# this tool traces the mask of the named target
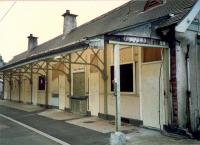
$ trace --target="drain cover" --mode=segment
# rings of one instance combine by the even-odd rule
[[[115,125],[115,121],[111,121],[109,122],[111,125]],[[126,124],[122,122],[121,121],[121,126],[125,126]]]
[[[137,131],[133,129],[129,130],[123,130],[121,131],[125,134],[127,134]]]

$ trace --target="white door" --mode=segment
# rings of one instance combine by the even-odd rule
[[[99,100],[100,102],[99,97],[99,74],[97,73],[90,73],[89,86],[89,110],[91,111],[91,115],[98,116],[99,110]]]
[[[23,89],[24,93],[24,102],[26,103],[30,103],[31,101],[30,87],[30,83],[28,79],[25,79],[24,82],[24,91]]]
[[[64,110],[65,108],[66,101],[65,90],[65,76],[63,75],[59,75],[59,109]]]
[[[37,105],[38,101],[37,103],[37,97],[38,91],[37,93],[38,87],[38,76],[34,75],[33,78],[33,83],[32,81],[33,85],[32,88],[33,86],[33,104],[36,105]]]
[[[144,127],[145,126],[157,128],[159,128],[160,127],[159,122],[159,78],[161,63],[150,63],[148,64],[142,64],[142,105],[142,115]],[[164,114],[162,109],[164,105],[163,100],[163,80],[161,75],[160,84],[161,84],[160,97],[161,113],[161,117],[160,119],[162,120]]]

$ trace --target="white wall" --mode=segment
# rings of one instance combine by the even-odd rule
[[[189,76],[190,80],[189,81],[191,94],[190,103],[190,114],[192,125],[192,129],[197,128],[198,120],[200,113],[200,105],[199,107],[200,102],[199,85],[200,81],[199,74],[199,61],[200,53],[197,47],[196,43],[196,39],[197,33],[189,30],[188,30],[184,33],[178,33],[177,32],[176,37],[181,43],[181,44],[177,46],[177,86],[178,106],[178,115],[179,123],[181,127],[186,127],[187,120],[186,111],[186,101],[187,93],[186,95],[187,90],[186,63],[185,57],[187,48],[187,44],[188,45],[190,46],[189,55]]]

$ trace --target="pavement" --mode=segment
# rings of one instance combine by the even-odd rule
[[[115,125],[114,121],[109,121],[101,119],[97,117],[85,117],[83,118],[75,119],[66,121],[66,123],[72,124],[75,125],[86,128],[102,133],[110,133],[115,131]],[[124,132],[132,132],[137,130],[137,127],[135,127],[132,125],[124,123],[122,123],[121,130]]]
[[[200,145],[200,141],[191,139],[187,139],[180,136],[176,136],[172,137],[171,135],[169,136],[164,135],[162,134],[158,131],[150,130],[151,129],[137,128],[139,129],[135,132],[130,133],[126,135],[127,141],[128,142],[124,145]]]
[[[68,120],[72,120],[77,119],[85,117],[83,116],[67,112],[62,110],[54,109],[47,109],[49,110],[45,110],[39,113],[38,114],[38,115],[46,117],[51,119],[58,120],[65,120],[63,121]]]
[[[32,112],[41,111],[45,109],[39,106],[26,104],[16,102],[12,101],[13,102],[5,100],[0,100],[0,106],[3,106],[16,109],[21,110],[28,112]]]
[[[55,109],[49,109],[45,110],[42,108],[37,108],[37,106],[33,106],[31,105],[27,106],[22,104],[13,104],[15,103],[11,102],[3,105],[2,106],[0,102],[0,116],[2,114],[12,118],[19,122],[30,126],[38,130],[58,139],[71,145],[109,145],[110,133],[114,131],[114,126],[113,122],[108,121],[100,119],[96,117],[86,117],[78,115]],[[188,139],[186,139],[179,137],[171,137],[164,135],[157,131],[143,128],[140,128],[125,124],[122,124],[123,131],[126,135],[127,141],[125,145],[184,145],[190,145],[195,144],[200,145],[200,141]],[[36,145],[44,144],[53,145],[57,143],[42,136],[10,121],[0,117],[0,145],[21,145],[25,144]],[[19,109],[21,105],[23,109]]]

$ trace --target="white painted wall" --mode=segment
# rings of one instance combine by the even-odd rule
[[[197,32],[193,32],[193,31],[188,30],[184,33],[176,33],[176,37],[181,43],[177,48],[177,67],[178,65],[177,74],[177,81],[178,79],[177,85],[178,105],[178,113],[179,125],[182,127],[186,127],[187,120],[186,111],[186,98],[187,94],[186,93],[187,89],[186,72],[186,62],[185,57],[187,45],[190,45],[189,58],[189,63],[190,69],[189,74],[190,82],[189,80],[190,86],[191,95],[190,102],[190,114],[193,129],[197,128],[198,123],[198,119],[200,115],[200,109],[199,102],[200,104],[199,93],[199,85],[198,85],[200,81],[199,74],[199,61],[200,53],[196,45],[196,40]]]
[[[186,70],[187,72],[185,56],[186,54],[186,48],[183,46],[176,45],[176,53],[177,71],[177,75],[176,73],[177,81],[177,90],[178,108],[178,122],[180,126],[181,127],[185,127],[187,118],[186,113],[186,99],[187,81]]]
[[[99,73],[90,73],[90,79],[89,77],[90,82],[89,83],[90,87],[89,92],[89,110],[91,111],[91,115],[98,116],[99,111],[100,113],[100,107],[99,109],[100,105],[99,90],[100,89],[99,86],[100,88],[99,83]]]

